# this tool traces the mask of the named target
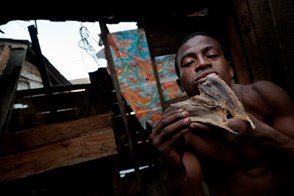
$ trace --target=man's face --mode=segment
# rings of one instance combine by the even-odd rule
[[[199,94],[198,84],[204,82],[207,75],[211,73],[215,73],[225,81],[229,85],[233,74],[232,70],[225,58],[221,47],[217,41],[207,36],[197,35],[189,40],[180,47],[178,54],[178,58],[176,59],[178,63],[180,74],[179,80],[177,82],[180,88],[185,91],[190,97]]]

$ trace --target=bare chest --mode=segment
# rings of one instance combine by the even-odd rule
[[[266,155],[261,151],[255,148],[251,147],[247,147],[239,145],[234,145],[224,144],[217,141],[213,141],[205,140],[197,136],[192,136],[194,141],[191,144],[191,151],[197,155],[201,163],[205,163],[203,165],[213,169],[219,170],[221,168],[228,170],[232,170],[236,171],[237,170],[250,169],[256,167],[258,167],[264,163],[266,159]]]

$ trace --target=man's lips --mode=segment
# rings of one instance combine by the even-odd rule
[[[201,83],[204,83],[206,80],[206,76],[204,77],[202,77],[196,80],[195,82],[197,85]]]
[[[196,78],[194,82],[197,86],[199,83],[202,83],[206,81],[207,74],[208,75],[215,72],[211,71],[203,71],[205,72],[201,72]]]

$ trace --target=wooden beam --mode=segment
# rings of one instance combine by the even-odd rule
[[[11,108],[13,104],[15,98],[15,94],[17,87],[19,78],[26,54],[27,49],[27,45],[22,44],[16,45],[18,44],[11,46],[11,52],[10,57],[7,63],[7,65],[2,76],[0,78],[0,87],[1,91],[0,96],[0,132],[4,132],[6,126],[9,121],[11,112]]]
[[[48,72],[47,70],[47,66],[43,56],[37,35],[38,34],[37,31],[36,27],[33,25],[32,25],[28,27],[28,28],[32,42],[32,47],[34,51],[36,54],[37,63],[37,67],[38,67],[40,72],[44,87],[47,91],[48,95],[52,94],[51,93],[50,90],[51,84],[49,78]]]
[[[228,46],[231,54],[232,62],[232,66],[234,70],[234,79],[235,79],[237,83],[244,84],[248,84],[252,82],[252,75],[251,71],[248,66],[248,59],[246,55],[247,54],[246,52],[239,26],[239,21],[238,23],[236,14],[235,10],[235,7],[232,5],[228,8],[226,22],[227,34]]]
[[[140,190],[141,178],[138,166],[138,164],[136,161],[135,143],[132,137],[131,131],[129,125],[127,117],[122,95],[120,89],[119,83],[116,72],[115,67],[114,61],[112,57],[111,52],[110,46],[108,41],[107,36],[109,33],[109,31],[105,22],[106,21],[100,20],[99,23],[101,31],[101,35],[105,49],[106,57],[111,74],[111,76],[115,90],[120,112],[122,117],[124,127],[126,131],[126,133],[128,140],[128,144],[134,169],[135,169],[136,179],[138,183],[138,186],[136,187],[138,191]]]
[[[8,133],[0,135],[0,156],[16,153],[24,152],[30,150],[45,146],[53,143],[65,141],[82,135],[91,133],[104,128],[111,127],[111,114],[104,114],[102,115],[92,116],[87,118],[83,118],[75,120],[59,123],[49,124],[37,126],[30,129],[25,130],[15,133]]]
[[[28,92],[32,92],[32,94],[27,96],[19,96],[18,90],[15,99],[14,104],[20,106],[26,106],[13,109],[10,123],[8,127],[8,132],[14,132],[34,126],[71,120],[85,117],[88,115],[90,102],[90,92],[85,89],[77,89],[77,91],[52,91],[55,89],[51,88],[52,95],[48,96],[45,94],[33,94],[33,90]],[[98,97],[95,101],[100,99]],[[99,114],[105,113],[104,111]]]
[[[246,56],[248,70],[250,75],[250,81],[252,82],[257,80],[268,79],[267,71],[264,65],[263,60],[263,55],[261,51],[260,45],[256,30],[258,28],[254,22],[253,14],[249,1],[245,0],[232,0],[232,4],[233,6],[232,10],[234,10],[234,16],[241,40],[243,48],[245,49],[242,54]],[[257,1],[256,2],[260,3],[265,0]],[[263,15],[264,13],[260,13]]]
[[[11,52],[10,46],[9,45],[5,45],[2,50],[1,48],[0,51],[0,78],[1,76],[2,75],[5,68],[8,62]]]
[[[32,175],[40,173],[60,167],[67,166],[80,163],[91,160],[116,154],[116,147],[113,132],[113,130],[109,127],[106,128],[98,129],[92,132],[64,141],[57,142],[52,144],[28,151],[16,154],[8,155],[0,158],[0,182],[10,181],[15,179],[22,178]],[[71,132],[71,129],[66,131]]]

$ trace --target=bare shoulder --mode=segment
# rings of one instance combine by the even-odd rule
[[[281,87],[280,87],[274,83],[270,81],[264,80],[258,80],[260,81],[256,81],[251,84],[250,84],[252,88],[258,91],[262,92],[266,92],[270,89],[274,90],[283,91]]]
[[[255,102],[255,105],[258,104],[264,105],[266,107],[271,108],[271,109],[273,113],[273,109],[276,112],[284,112],[287,110],[293,110],[293,105],[292,101],[286,91],[279,86],[274,83],[270,81],[262,80],[260,80],[248,85],[244,85],[242,88],[242,97],[247,97],[246,100],[250,100],[251,102]]]
[[[288,95],[285,90],[281,88],[281,87],[270,81],[262,80],[255,82],[248,86],[250,87],[253,92],[258,94],[264,101],[271,101],[275,102],[284,101],[290,101],[290,99]]]

